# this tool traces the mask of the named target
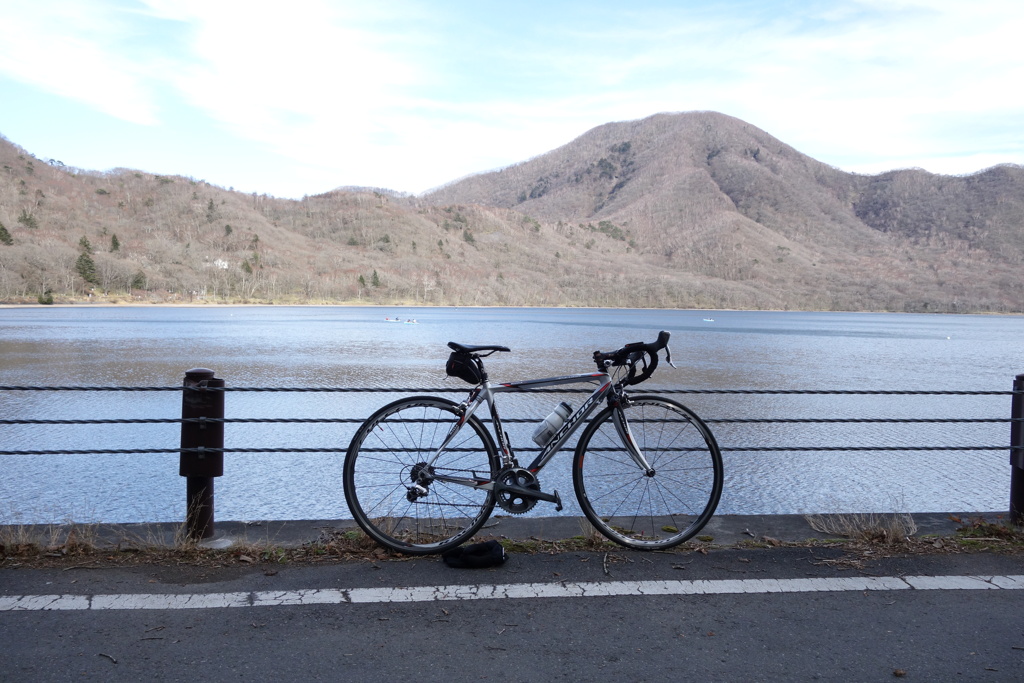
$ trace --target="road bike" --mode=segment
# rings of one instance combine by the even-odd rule
[[[640,550],[668,549],[694,537],[709,520],[717,507],[724,481],[721,453],[710,428],[693,412],[675,400],[653,395],[630,395],[625,389],[647,380],[658,366],[658,353],[664,349],[667,362],[672,366],[668,332],[661,331],[656,342],[628,344],[617,351],[592,353],[598,372],[503,383],[489,382],[482,358],[511,349],[498,345],[468,345],[451,342],[446,372],[474,385],[462,403],[431,395],[402,398],[379,409],[359,427],[347,451],[344,466],[344,494],[356,523],[376,542],[401,553],[416,555],[446,552],[477,534],[496,506],[513,516],[529,512],[539,502],[553,503],[559,512],[563,508],[558,492],[542,492],[538,475],[583,424],[572,461],[573,488],[580,507],[592,526],[617,544]],[[575,411],[564,402],[540,424],[534,437],[541,450],[532,463],[521,467],[497,411],[496,395],[506,392],[521,392],[576,383],[596,383],[596,388]],[[486,403],[491,432],[476,414]],[[604,403],[603,407],[591,421],[585,420]]]

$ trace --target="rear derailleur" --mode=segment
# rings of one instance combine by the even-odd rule
[[[420,462],[413,467],[409,475],[412,485],[407,487],[406,497],[409,502],[414,503],[420,498],[425,497],[429,492],[428,486],[433,482],[434,468],[424,462]]]

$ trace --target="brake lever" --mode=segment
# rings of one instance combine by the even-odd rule
[[[675,369],[676,367],[671,359],[671,352],[667,342],[665,347],[666,355],[666,360],[670,366]]]

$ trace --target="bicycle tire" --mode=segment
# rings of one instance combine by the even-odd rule
[[[440,553],[455,547],[472,537],[485,523],[493,509],[495,500],[493,491],[436,480],[429,481],[425,495],[413,501],[407,498],[414,468],[434,453],[460,418],[456,403],[444,398],[422,396],[401,399],[382,407],[363,423],[354,436],[346,453],[343,480],[346,502],[355,521],[364,532],[378,543],[399,552],[412,555]],[[433,464],[433,472],[488,481],[498,469],[498,456],[493,440],[480,420],[474,416],[469,419],[452,442]]]
[[[635,441],[655,473],[649,477],[630,457],[614,425],[614,408],[607,407],[593,419],[581,437],[574,456],[573,481],[578,502],[590,523],[605,536],[620,545],[641,550],[659,550],[673,547],[695,536],[713,515],[720,499],[723,483],[723,466],[719,447],[709,428],[695,413],[676,401],[654,396],[630,397],[626,416]]]

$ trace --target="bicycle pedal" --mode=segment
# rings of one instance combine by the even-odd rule
[[[563,508],[560,496],[557,490],[553,490],[553,495],[555,499],[556,511],[560,512]]]

